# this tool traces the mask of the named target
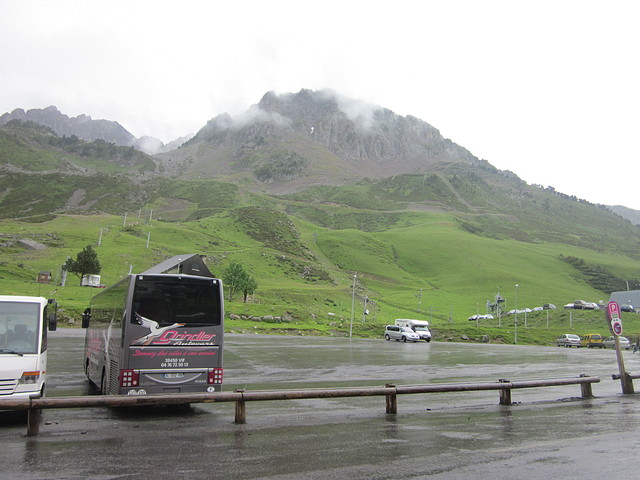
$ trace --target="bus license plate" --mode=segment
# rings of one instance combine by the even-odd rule
[[[182,378],[184,377],[184,373],[166,373],[162,375],[166,379],[175,379]]]

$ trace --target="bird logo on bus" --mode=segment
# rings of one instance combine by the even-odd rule
[[[184,326],[184,323],[175,323],[171,325],[163,327],[160,327],[158,322],[143,316],[135,312],[135,319],[140,325],[149,329],[150,333],[136,340],[133,344],[136,345],[147,345],[152,344],[153,340],[161,336],[169,330]]]

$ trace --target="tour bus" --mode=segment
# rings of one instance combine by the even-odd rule
[[[199,255],[184,255],[174,257],[140,274],[131,274],[94,296],[82,319],[82,327],[86,328],[84,366],[86,377],[106,395],[133,395],[211,392],[220,391],[223,379],[222,355],[223,351],[223,328],[224,308],[222,282],[211,274]]]
[[[45,392],[47,365],[47,330],[56,330],[56,323],[57,305],[55,301],[40,297],[0,295],[0,399],[9,398],[26,399],[33,395],[44,396]]]

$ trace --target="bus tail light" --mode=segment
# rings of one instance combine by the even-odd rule
[[[38,380],[40,375],[40,371],[24,371],[18,381],[19,384],[33,384],[37,383]]]
[[[222,384],[223,380],[223,368],[214,368],[208,370],[208,376],[207,383],[210,384]]]
[[[139,384],[139,371],[135,370],[121,370],[119,379],[120,387],[137,387]]]

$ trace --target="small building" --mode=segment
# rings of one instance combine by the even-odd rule
[[[101,279],[100,275],[88,274],[86,274],[82,277],[81,286],[99,287]]]
[[[37,278],[37,283],[49,284],[50,282],[51,276],[51,272],[45,272],[43,271],[38,273]]]
[[[636,312],[640,307],[640,290],[628,290],[626,291],[612,292],[609,301],[616,301],[621,308],[621,310],[623,306],[631,306]]]

